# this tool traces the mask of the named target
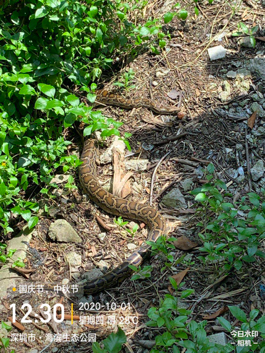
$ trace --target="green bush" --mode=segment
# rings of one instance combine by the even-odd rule
[[[155,34],[160,40],[165,36],[161,31],[161,25],[156,19],[140,25],[135,25],[127,19],[129,4],[116,1],[100,1],[29,0],[22,2],[18,0],[8,0],[0,10],[0,18],[2,26],[0,30],[0,161],[0,225],[5,233],[11,232],[10,217],[22,217],[28,224],[29,228],[33,228],[38,222],[39,205],[32,195],[38,192],[49,195],[49,185],[55,172],[66,172],[71,168],[76,168],[80,163],[76,156],[67,154],[67,147],[72,143],[65,138],[65,129],[72,126],[77,121],[83,121],[87,126],[83,134],[88,135],[97,130],[102,130],[102,136],[119,135],[120,123],[106,118],[98,111],[93,111],[91,106],[96,97],[95,92],[97,86],[94,82],[98,80],[103,71],[109,68],[114,58],[123,54],[136,55],[138,46],[142,46]],[[73,94],[70,90],[78,87],[80,95]],[[81,94],[87,98],[89,105],[80,99]]]

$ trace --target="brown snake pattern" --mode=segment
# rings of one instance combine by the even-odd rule
[[[152,101],[152,100],[144,98],[138,99],[130,99],[124,98],[120,95],[113,93],[110,92],[106,90],[98,90],[97,93],[97,99],[95,103],[95,106],[103,104],[117,106],[126,109],[140,108],[141,107],[147,108],[153,111],[154,113],[164,115],[175,115],[179,113],[180,109],[179,107],[172,109],[161,109],[156,107]]]
[[[81,184],[84,189],[89,196],[91,200],[95,202],[98,206],[107,212],[114,215],[125,217],[130,219],[143,221],[149,228],[148,238],[147,239],[155,242],[161,234],[167,234],[167,227],[165,221],[156,209],[148,205],[133,201],[129,201],[115,196],[102,188],[97,180],[96,169],[96,164],[97,152],[94,139],[85,141],[81,159],[83,163],[79,168],[79,176]],[[128,267],[130,264],[138,267],[142,263],[144,258],[150,247],[146,244],[144,244],[136,251],[131,255],[119,266],[110,272],[93,281],[86,283],[84,287],[84,294],[89,294],[98,292],[110,287],[112,287],[123,280],[131,274],[132,270]]]

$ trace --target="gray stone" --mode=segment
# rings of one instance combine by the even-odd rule
[[[236,150],[242,151],[243,149],[243,145],[241,144],[236,144]]]
[[[261,105],[256,102],[254,102],[253,104],[252,102],[251,108],[252,112],[258,111],[257,112],[260,118],[261,117],[265,117],[265,112]]]
[[[208,338],[210,342],[219,344],[225,346],[227,345],[228,341],[225,333],[223,332],[219,332],[221,333],[217,333],[206,337]]]
[[[265,58],[253,58],[255,59],[250,59],[248,67],[251,71],[252,72],[257,73],[264,81],[265,79]]]
[[[51,239],[55,241],[61,242],[65,242],[70,243],[70,242],[75,243],[80,243],[83,241],[82,240],[77,233],[73,228],[67,221],[62,219],[59,219],[52,223],[49,229],[48,234]]]
[[[94,280],[102,276],[103,274],[101,270],[97,268],[95,268],[90,271],[84,273],[83,277],[85,280],[89,282]]]
[[[30,353],[36,353],[40,352],[36,349],[33,349],[28,352]]]
[[[192,178],[188,178],[180,182],[181,186],[183,187],[184,191],[187,191],[192,189],[194,184],[193,181],[193,179]]]
[[[13,262],[18,260],[23,261],[26,257],[26,253],[28,249],[28,245],[31,240],[35,230],[29,230],[26,226],[17,236],[8,241],[7,248],[7,252],[12,249],[18,249],[13,255],[10,261],[3,265],[0,270],[0,299],[6,296],[8,288],[16,287],[16,283],[22,281],[21,275],[18,274],[10,270]]]
[[[177,208],[177,209],[181,208],[185,208],[187,207],[186,202],[184,197],[179,189],[180,188],[173,188],[170,192],[163,197],[162,202],[165,206],[173,208]]]
[[[149,162],[148,159],[140,159],[136,160],[129,160],[125,161],[125,166],[127,170],[141,171],[145,171],[147,168]]]
[[[73,251],[69,253],[66,256],[66,258],[70,266],[76,267],[77,266],[81,266],[82,262],[82,258],[81,255]]]
[[[105,236],[106,238],[106,233],[104,232],[99,234],[98,233],[98,237],[101,242],[104,242]]]
[[[137,248],[137,247],[138,246],[133,243],[129,243],[128,242],[127,247],[129,250],[133,250]]]
[[[236,72],[234,71],[228,71],[226,76],[229,78],[236,78]]]
[[[235,179],[236,178],[238,177],[238,171],[232,168],[230,168],[226,170],[226,172],[230,177]]]
[[[237,76],[244,79],[248,77],[251,77],[251,72],[248,70],[244,68],[241,68],[237,70]]]
[[[65,182],[66,184],[68,181],[68,179],[70,175],[58,174],[59,175],[55,175],[53,179],[52,178],[51,183],[60,184]]]
[[[256,164],[250,169],[252,170],[250,170],[253,181],[257,181],[263,176],[264,172],[264,164],[263,160],[258,160]]]

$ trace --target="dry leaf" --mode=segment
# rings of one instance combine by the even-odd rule
[[[218,310],[214,313],[210,315],[206,316],[203,317],[204,320],[211,320],[216,318],[221,315],[227,311],[228,311],[228,307],[226,306],[224,306]]]
[[[172,276],[171,277],[175,280],[178,285],[182,282],[183,279],[186,275],[190,268],[187,268],[187,269],[180,272]]]
[[[255,38],[261,41],[264,41],[265,43],[265,37],[257,37]]]
[[[184,235],[180,237],[175,241],[172,243],[176,246],[175,247],[181,250],[189,250],[197,246],[198,246],[198,244],[192,241],[185,236]]]
[[[171,91],[167,93],[168,97],[174,100],[179,96],[181,95],[181,92],[174,89],[172,90]]]
[[[252,130],[253,128],[257,114],[257,111],[255,111],[248,120],[248,128],[249,126]]]

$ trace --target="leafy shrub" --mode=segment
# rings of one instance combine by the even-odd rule
[[[91,106],[96,97],[95,92],[97,85],[93,82],[99,79],[102,72],[110,67],[114,56],[125,54],[136,55],[138,46],[142,46],[154,35],[160,40],[165,36],[158,20],[151,20],[143,24],[136,25],[128,21],[129,4],[106,0],[92,1],[30,0],[23,2],[16,0],[10,0],[5,2],[0,11],[0,18],[2,25],[0,32],[0,93],[0,225],[5,233],[13,231],[10,222],[10,217],[22,217],[28,224],[29,228],[33,228],[38,222],[39,205],[33,196],[38,192],[49,194],[50,183],[53,176],[58,170],[65,173],[71,168],[76,168],[80,163],[76,156],[67,154],[70,143],[65,136],[65,129],[72,127],[76,121],[83,121],[87,126],[83,134],[88,135],[97,130],[102,130],[102,136],[119,135],[120,123],[106,118],[98,111],[93,111]],[[79,91],[88,98],[88,105],[78,96],[69,90],[75,85],[79,87]],[[126,77],[124,85],[129,82]]]
[[[203,219],[197,224],[202,228],[199,237],[203,240],[204,244],[200,250],[206,252],[207,256],[199,257],[204,263],[209,262],[223,262],[226,270],[230,270],[233,265],[236,270],[240,270],[244,263],[256,262],[257,257],[265,258],[265,253],[259,249],[260,243],[265,237],[265,192],[261,190],[261,195],[254,193],[248,193],[247,196],[243,196],[240,201],[234,204],[229,202],[232,196],[227,190],[226,184],[220,180],[212,181],[214,168],[211,164],[207,167],[209,183],[191,192],[195,198],[201,205],[197,210],[197,214]],[[226,192],[222,193],[221,189]]]

